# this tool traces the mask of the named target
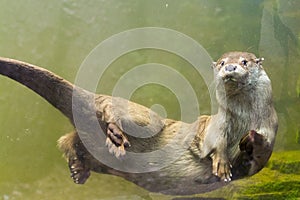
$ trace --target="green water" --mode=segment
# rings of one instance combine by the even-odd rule
[[[300,62],[299,58],[300,18],[300,2],[296,0],[268,0],[236,1],[200,0],[196,1],[162,0],[132,0],[118,1],[112,0],[92,1],[58,0],[46,1],[26,0],[22,1],[0,0],[0,56],[18,59],[44,67],[73,82],[80,65],[93,48],[101,42],[115,34],[134,28],[149,27],[160,27],[176,30],[192,38],[204,47],[214,60],[225,52],[234,50],[249,51],[265,58],[264,66],[272,81],[275,105],[279,118],[279,129],[275,148],[276,152],[292,150],[300,150]],[[95,173],[84,186],[72,184],[66,164],[56,146],[56,140],[65,133],[72,131],[72,127],[65,117],[32,91],[11,80],[0,76],[0,199],[6,200],[15,199],[168,199],[172,197],[148,192],[120,178]],[[142,49],[121,56],[110,65],[99,83],[98,91],[109,94],[113,91],[114,85],[124,73],[138,65],[149,63],[160,63],[174,68],[188,79],[198,98],[201,113],[210,114],[209,94],[202,78],[187,61],[169,52],[155,49]],[[180,119],[180,107],[175,95],[166,88],[152,84],[137,89],[130,99],[150,107],[155,104],[161,104],[165,109],[160,112],[171,118]],[[223,197],[230,196],[233,190],[223,191]]]

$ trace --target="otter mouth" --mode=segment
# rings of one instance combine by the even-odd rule
[[[225,83],[230,82],[238,82],[238,79],[235,77],[231,75],[228,75],[224,77],[223,80]]]

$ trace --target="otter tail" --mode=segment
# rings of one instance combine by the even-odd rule
[[[60,111],[73,122],[72,101],[73,93],[74,89],[80,90],[78,97],[84,99],[84,93],[88,94],[88,92],[83,90],[76,87],[72,84],[64,79],[45,69],[23,62],[11,59],[5,58],[0,58],[0,74],[8,77],[24,85],[32,90],[48,101],[51,104]]]

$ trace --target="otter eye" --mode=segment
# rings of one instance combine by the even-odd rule
[[[226,61],[221,61],[220,64],[222,66],[224,66],[225,62]]]
[[[243,60],[241,61],[242,65],[246,66],[248,62],[247,60]]]

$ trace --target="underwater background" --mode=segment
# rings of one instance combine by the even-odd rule
[[[248,51],[265,59],[263,65],[272,82],[275,107],[279,118],[279,128],[273,155],[267,167],[253,177],[235,181],[216,191],[190,196],[199,198],[256,199],[293,199],[300,198],[300,51],[299,43],[300,33],[300,0],[253,0],[249,1],[239,0],[230,1],[206,0],[191,0],[187,1],[173,0],[93,0],[87,1],[65,0],[40,1],[34,0],[13,1],[8,0],[0,0],[0,56],[17,59],[43,67],[74,83],[82,62],[97,45],[114,35],[132,29],[147,27],[156,27],[174,30],[190,37],[203,47],[214,61],[224,53],[230,51]],[[64,134],[72,131],[72,126],[66,118],[38,95],[21,85],[0,75],[0,200],[27,199],[171,199],[180,197],[151,193],[119,177],[93,173],[85,185],[75,185],[69,176],[69,171],[66,163],[56,146],[57,139]],[[197,97],[198,103],[195,107],[202,114],[212,114],[209,90],[203,78],[187,60],[173,53],[158,49],[146,48],[129,52],[114,60],[105,71],[99,82],[97,93],[112,94],[115,86],[124,74],[137,66],[147,63],[158,63],[172,67],[188,80]],[[165,117],[181,120],[180,104],[174,93],[167,88],[156,84],[147,84],[132,93],[129,99],[149,107],[156,105],[153,109]]]

